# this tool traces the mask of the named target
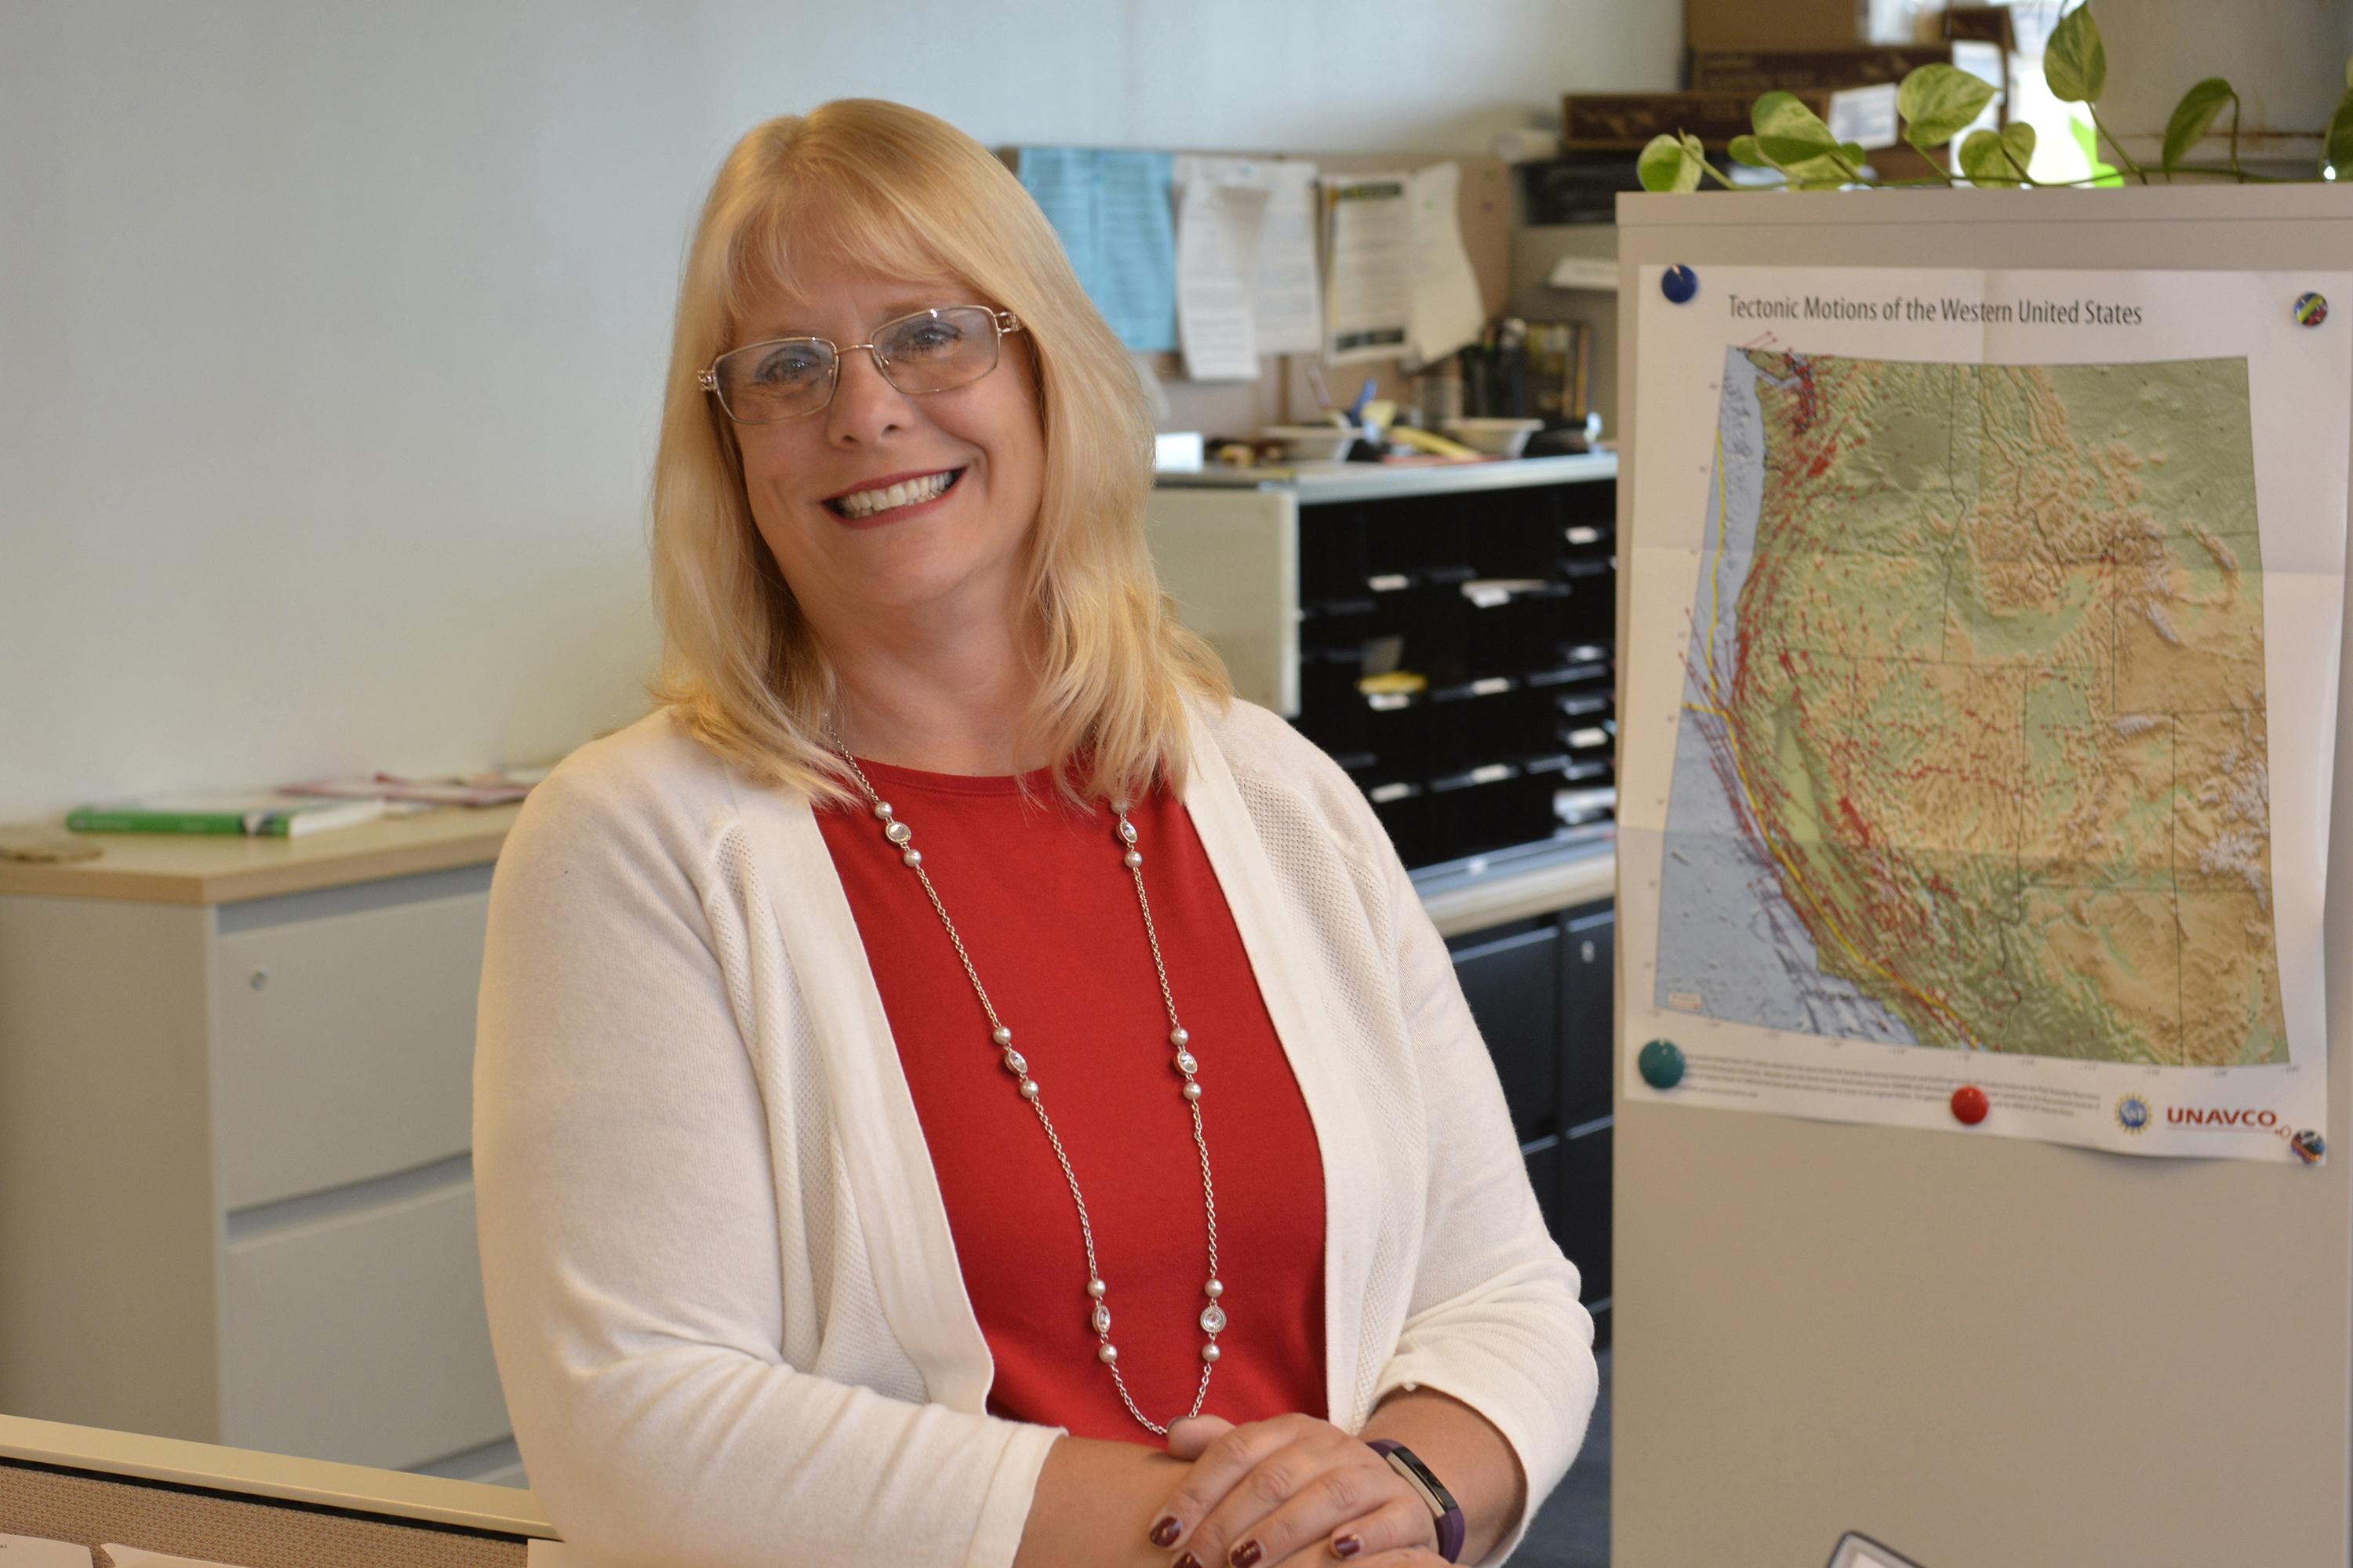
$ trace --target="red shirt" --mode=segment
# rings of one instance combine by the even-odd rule
[[[1045,773],[1021,779],[932,774],[860,761],[871,782],[904,823],[997,1012],[1025,1058],[1088,1203],[1121,1372],[1143,1413],[1164,1425],[1190,1408],[1200,1378],[1208,1251],[1199,1166],[1156,975],[1112,812],[1081,813],[1052,794]],[[938,1177],[966,1289],[996,1363],[990,1411],[1094,1437],[1146,1441],[1098,1358],[1077,1212],[1036,1115],[1019,1096],[943,925],[876,819],[865,810],[817,813],[859,927]],[[1205,1410],[1240,1424],[1294,1411],[1324,1416],[1324,1197],[1318,1141],[1221,889],[1184,806],[1160,790],[1130,812],[1169,985],[1194,1052],[1217,1199],[1219,1271],[1229,1319]]]

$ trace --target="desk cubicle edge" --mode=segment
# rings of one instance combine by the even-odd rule
[[[36,1464],[117,1479],[153,1481],[255,1499],[331,1509],[390,1520],[446,1525],[477,1532],[524,1539],[558,1540],[557,1532],[530,1491],[519,1489],[0,1414],[0,1461]]]

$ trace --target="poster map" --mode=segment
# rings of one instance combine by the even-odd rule
[[[1994,347],[1997,327],[2070,291],[1974,273],[1961,291],[1778,287],[1755,269],[1715,272],[1727,329],[1688,351],[1711,354],[1704,491],[1686,549],[1643,552],[1644,600],[1673,605],[1672,640],[1638,618],[1652,688],[1672,680],[1676,721],[1654,785],[1630,755],[1627,794],[1664,798],[1638,849],[1655,854],[1655,925],[1627,1046],[1672,1038],[1690,1065],[1671,1098],[1955,1128],[1948,1097],[1966,1081],[1990,1099],[1992,1131],[2151,1152],[2294,1158],[2294,1133],[2323,1125],[2317,995],[2302,1009],[2306,1049],[2291,1034],[2274,825],[2274,717],[2331,730],[2344,514],[2344,394],[2337,394],[2335,489],[2260,484],[2255,376],[2277,371],[2257,344],[2181,343],[2166,290],[2106,277],[2100,333],[2058,344],[2065,315]],[[2327,633],[2280,660],[2266,637],[2281,615],[2265,553],[2306,488],[2321,498],[2284,580],[2309,605],[2318,560],[2328,562]],[[2288,903],[2287,943],[2316,949],[2319,799],[2305,766],[2289,819],[2311,887]],[[1919,297],[1926,310],[1887,309],[1892,334],[1828,302]],[[1788,303],[1762,332],[1737,319],[1741,299]],[[2267,278],[2253,285],[2282,317],[2296,291]],[[1822,1044],[1882,1047],[1876,1059],[1823,1061]],[[1903,341],[1905,315],[1924,316],[1941,344]],[[2287,968],[2317,992],[2317,954]],[[1844,342],[1805,327],[1808,302]]]

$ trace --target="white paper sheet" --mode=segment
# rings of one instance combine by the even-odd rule
[[[1460,166],[1450,160],[1416,170],[1408,180],[1414,252],[1410,334],[1413,355],[1424,364],[1431,363],[1479,339],[1487,319],[1476,279],[1463,242],[1459,215]]]
[[[1250,266],[1249,285],[1255,350],[1260,355],[1314,354],[1323,346],[1323,315],[1317,250],[1317,170],[1313,162],[1181,154],[1176,160],[1174,177],[1180,186],[1206,181],[1264,190],[1268,196]]]
[[[1687,303],[1670,302],[1659,266],[1643,269],[1619,848],[1627,1095],[1644,1100],[2054,1141],[2128,1153],[2295,1161],[2293,1134],[2327,1127],[2324,894],[2344,588],[2353,328],[2340,313],[2301,325],[2301,294],[2353,305],[2353,273],[1700,268]],[[1655,1039],[1681,1048],[1685,1078],[1663,1092],[1642,1080],[1638,1053]],[[1965,1130],[1949,1101],[1957,1087],[1982,1089],[1991,1114]]]
[[[90,1549],[77,1544],[20,1535],[0,1534],[0,1568],[92,1568],[94,1560]]]
[[[142,1549],[109,1543],[100,1549],[110,1558],[115,1568],[237,1568],[237,1565],[226,1564],[209,1560],[199,1560],[164,1554]]]
[[[1261,372],[1250,285],[1269,198],[1267,189],[1197,176],[1179,185],[1176,244],[1176,295],[1179,343],[1189,378],[1198,381],[1232,380],[1255,381]]]
[[[1829,97],[1827,124],[1834,141],[1857,143],[1866,152],[1894,147],[1901,138],[1897,83],[1883,83],[1834,91]]]
[[[1329,233],[1324,358],[1334,364],[1397,359],[1410,350],[1415,290],[1415,235],[1408,175],[1401,173],[1341,176],[1322,181]]]

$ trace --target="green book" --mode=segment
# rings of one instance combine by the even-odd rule
[[[157,795],[82,807],[68,812],[67,828],[80,832],[136,832],[296,837],[374,820],[385,812],[385,802],[380,799],[345,800],[250,792],[243,793]]]

